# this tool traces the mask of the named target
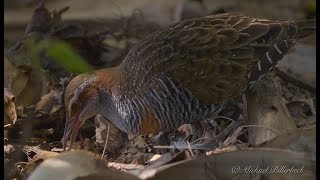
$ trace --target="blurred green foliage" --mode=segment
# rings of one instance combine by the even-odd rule
[[[28,37],[26,40],[27,47],[29,51],[29,54],[31,58],[32,64],[37,65],[35,66],[40,66],[40,59],[41,55],[45,54],[47,57],[53,60],[59,64],[65,69],[69,72],[76,74],[78,74],[86,72],[93,70],[92,66],[85,61],[70,45],[63,41],[55,39],[47,39],[39,41],[35,40],[37,39],[33,37]]]
[[[304,13],[306,14],[307,18],[315,18],[316,12],[316,1],[312,0],[307,2],[306,2],[303,8]]]

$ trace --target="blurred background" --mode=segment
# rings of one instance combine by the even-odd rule
[[[128,33],[124,36],[130,36],[126,41],[117,41],[116,46],[124,46],[129,48],[140,39],[163,26],[188,18],[203,16],[218,13],[232,12],[239,13],[259,18],[297,20],[295,19],[315,18],[316,0],[272,0],[268,1],[260,0],[160,0],[156,1],[150,0],[95,0],[91,1],[81,0],[45,0],[47,10],[58,10],[67,6],[71,8],[62,15],[64,23],[78,22],[91,27],[83,31],[101,31],[101,29],[116,32],[119,38],[121,33]],[[5,49],[24,37],[26,27],[30,20],[34,9],[39,0],[4,0],[4,39]],[[293,72],[300,71],[307,69],[308,73],[298,75],[308,79],[312,85],[315,83],[315,62],[308,62],[316,59],[312,57],[308,59],[305,54],[311,54],[315,55],[315,50],[314,48],[297,45],[304,51],[298,53],[298,57],[288,63],[280,63],[281,67],[294,69]],[[107,66],[113,66],[120,63],[122,56],[118,57],[109,54],[105,63],[96,62],[96,64]],[[305,41],[315,46],[315,37],[312,37]],[[73,29],[70,33],[75,33]],[[110,39],[109,43],[113,45]],[[116,19],[120,20],[115,23]],[[130,20],[123,20],[126,18]]]
[[[81,0],[46,0],[46,6],[50,9],[58,9],[68,5],[72,9],[62,17],[67,21],[78,20],[82,21],[85,20],[108,19],[117,17],[120,15],[125,16],[129,16],[137,9],[143,12],[145,20],[155,22],[161,25],[166,25],[182,19],[207,15],[215,13],[234,12],[245,14],[259,18],[278,19],[292,19],[311,18],[315,16],[315,8],[316,0],[272,0],[268,1],[260,0],[160,0],[156,1],[150,0],[95,0],[91,1]],[[19,37],[19,30],[23,31],[31,16],[32,11],[39,0],[4,0],[4,7],[5,37],[9,38]],[[17,36],[13,36],[16,31]]]

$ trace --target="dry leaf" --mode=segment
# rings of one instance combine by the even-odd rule
[[[28,81],[29,77],[27,73],[18,69],[16,74],[17,75],[13,77],[15,78],[11,81],[10,87],[11,85],[11,90],[13,93],[14,94],[18,97],[21,93],[22,91],[25,87]]]
[[[49,114],[51,111],[53,107],[54,100],[54,96],[52,91],[48,93],[41,97],[40,101],[35,105],[35,110],[38,111],[42,112],[46,114]]]
[[[315,179],[315,172],[316,162],[309,156],[305,153],[269,148],[240,148],[238,149],[226,149],[223,151],[210,153],[213,155],[202,158],[191,160],[182,161],[170,164],[154,169],[144,171],[138,176],[142,179],[155,180],[178,179],[195,179],[199,180],[216,179],[235,179],[239,180],[254,179],[290,180],[311,179]],[[285,169],[295,169],[298,173],[289,173],[281,172],[280,168]],[[258,169],[255,174],[255,169]]]
[[[269,73],[263,81],[257,84],[254,91],[249,92],[247,96],[248,112],[248,125],[250,126],[249,130],[249,143],[254,144],[259,144],[263,142],[267,141],[278,135],[283,131],[290,129],[296,129],[295,123],[289,112],[281,95],[281,85],[279,81],[270,74]]]
[[[91,174],[90,175],[81,177],[75,178],[75,180],[107,180],[105,179],[112,180],[140,180],[139,178],[133,175],[127,173],[115,171],[107,170],[109,171],[105,170],[107,171]]]
[[[51,180],[73,180],[78,178],[81,179],[94,179],[94,177],[98,178],[113,179],[126,179],[130,178],[133,179],[137,179],[130,175],[123,173],[113,171],[109,170],[105,167],[104,162],[100,160],[98,156],[92,153],[84,151],[77,151],[73,152],[68,152],[52,158],[47,159],[40,164],[32,173],[28,178],[28,180],[44,180],[42,179]]]
[[[312,157],[312,160],[316,161],[316,126],[312,126],[310,127],[305,128],[301,128],[294,130],[289,130],[274,138],[267,142],[260,145],[258,146],[264,147],[268,147],[286,149],[291,149],[289,150],[304,152],[308,154],[308,156]]]
[[[46,75],[42,72],[41,71],[32,68],[28,69],[25,69],[25,71],[21,73],[19,73],[17,77],[13,80],[12,89],[13,93],[15,94],[17,98],[17,102],[16,103],[17,105],[21,105],[25,107],[28,106],[33,105],[39,101],[42,96],[48,92],[48,83],[49,83]]]
[[[59,155],[59,153],[48,151],[43,150],[39,149],[31,148],[34,150],[31,152],[36,153],[33,157],[32,159],[27,165],[24,170],[24,171],[27,175],[34,171],[37,166],[44,160],[48,158],[54,157]]]
[[[7,89],[11,89],[11,85],[14,78],[17,74],[18,73],[18,69],[6,58],[8,57],[4,57],[4,87],[9,88]]]
[[[6,88],[4,88],[4,126],[10,126],[10,127],[14,125],[16,121],[17,117],[15,103],[15,96]]]

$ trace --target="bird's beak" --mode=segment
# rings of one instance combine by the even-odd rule
[[[70,120],[67,118],[66,120],[64,133],[63,140],[63,150],[65,150],[67,146],[67,142],[70,138],[70,145],[69,149],[71,150],[73,144],[77,135],[79,130],[83,123],[79,118],[72,119]]]

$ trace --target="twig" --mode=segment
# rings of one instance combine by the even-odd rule
[[[109,162],[107,165],[109,167],[115,168],[118,169],[124,169],[128,170],[137,169],[142,169],[146,168],[142,165],[136,164],[126,164],[113,162]]]
[[[195,157],[192,151],[189,141],[187,141],[188,149],[189,147],[189,152],[190,152],[192,157],[195,158]]]
[[[65,6],[65,7],[57,11],[59,12],[56,12],[60,15],[64,13],[70,9],[70,7],[69,6]]]
[[[225,141],[223,142],[223,146],[227,146],[233,143],[237,142],[237,138],[243,133],[242,131],[244,127],[242,126],[241,126],[237,128],[231,135],[227,137]]]
[[[193,144],[197,142],[198,141],[206,139],[211,139],[207,137],[202,137],[200,138],[199,138],[191,142],[191,144]]]
[[[232,122],[236,121],[228,117],[224,116],[215,116],[217,117],[209,118],[213,120],[220,118],[232,121]]]
[[[173,146],[152,146],[153,148],[158,149],[177,149],[177,147],[172,145]]]
[[[103,159],[103,155],[104,156],[107,145],[107,144],[109,137],[110,126],[108,123],[107,131],[107,135],[106,139],[105,144],[102,155],[101,154],[101,159]]]
[[[4,125],[4,128],[12,126],[10,125],[12,124],[8,124]]]
[[[270,127],[259,125],[246,125],[242,127],[256,127],[265,128],[270,130],[278,134],[280,134],[280,132],[274,129],[273,129]]]
[[[218,147],[220,142],[224,141],[227,137],[229,135],[244,122],[241,120],[237,121],[235,121],[231,123],[228,127],[215,138],[203,144],[190,144],[184,145],[186,144],[181,145],[163,146],[153,146],[153,148],[160,149],[198,149],[207,150],[211,150]]]
[[[212,140],[206,143],[195,146],[198,147],[202,149],[206,149],[210,150],[218,147],[220,142],[224,141],[229,135],[243,123],[243,120],[238,120],[233,122],[222,132],[215,138]]]

